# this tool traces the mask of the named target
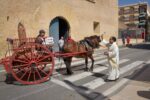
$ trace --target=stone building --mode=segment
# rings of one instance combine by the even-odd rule
[[[148,16],[150,16],[149,6],[148,3],[137,3],[139,4],[134,4],[122,6],[119,7],[119,20],[123,21],[124,23],[125,24],[129,27],[127,28],[131,28],[131,29],[140,26],[138,27],[142,27],[145,28],[146,26]]]
[[[107,38],[110,36],[115,35],[117,38],[118,32],[118,0],[0,0],[0,13],[1,11],[0,18],[0,45],[1,43],[4,48],[6,36],[7,37],[17,38],[18,37],[17,32],[17,27],[19,22],[21,21],[24,25],[26,29],[27,36],[30,37],[35,37],[38,33],[39,30],[42,29],[46,30],[48,36],[50,35],[54,37],[57,42],[61,35],[62,36],[66,36],[71,35],[72,38],[78,41],[78,40],[82,39],[87,36],[96,35],[94,34],[99,35],[104,32],[108,33]],[[1,49],[0,49],[1,52],[3,50]]]
[[[121,6],[119,8],[119,21],[121,21],[125,24],[127,25],[129,30],[134,30],[141,29],[141,32],[142,30],[145,34],[146,32],[146,38],[144,39],[148,40],[146,39],[150,34],[148,30],[149,30],[149,21],[148,19],[150,15],[150,8],[148,3],[147,2],[143,2],[141,3],[133,4]]]

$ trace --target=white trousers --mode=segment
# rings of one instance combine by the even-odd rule
[[[109,66],[109,71],[108,78],[106,79],[111,80],[115,80],[119,78],[120,74],[119,69],[119,64],[118,66],[117,62],[115,58],[108,58]]]

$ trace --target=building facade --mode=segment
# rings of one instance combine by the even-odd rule
[[[33,37],[37,36],[38,32],[41,28],[45,30],[47,34],[45,35],[49,36],[53,36],[55,41],[57,42],[60,37],[63,36],[67,37],[69,35],[75,40],[77,41],[82,39],[87,36],[95,35],[99,35],[104,32],[108,33],[106,38],[113,35],[117,37],[118,33],[118,0],[0,0],[0,6],[1,6],[0,10],[1,14],[0,15],[0,44],[4,43],[5,45],[5,41],[6,37],[18,38],[17,31],[17,27],[19,22],[21,21],[24,25],[26,29],[27,36],[29,37]]]
[[[148,17],[149,19],[150,13],[149,7],[148,3],[144,2],[144,3],[133,4],[131,5],[127,5],[119,7],[119,21],[121,21],[125,24],[127,25],[129,31],[130,30],[137,30],[138,28],[142,29],[148,36],[148,32],[150,34],[148,30],[149,30],[148,24],[149,22]]]
[[[148,3],[139,3],[141,4],[136,4],[124,6],[119,7],[119,20],[123,21],[129,28],[140,27],[146,27],[146,22],[148,18],[148,16],[150,16]]]

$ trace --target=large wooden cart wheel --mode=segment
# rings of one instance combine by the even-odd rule
[[[34,84],[39,84],[39,83],[47,81],[48,79],[52,74],[54,67],[54,57],[52,53],[51,53],[49,49],[42,45],[33,43],[29,43],[31,44],[26,44],[17,49],[12,56],[10,68],[12,74],[16,80],[23,84],[29,84],[27,85]]]

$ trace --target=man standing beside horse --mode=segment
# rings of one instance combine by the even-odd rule
[[[109,70],[109,74],[106,81],[114,81],[118,79],[119,79],[119,74],[120,76],[119,69],[119,49],[117,44],[116,41],[117,40],[116,37],[112,36],[111,38],[110,36],[109,42],[107,42],[103,39],[103,35],[102,34],[101,38],[103,41],[102,40],[101,45],[105,45],[108,49],[108,51],[104,52],[104,55],[106,55],[108,60],[109,66],[110,67]]]

